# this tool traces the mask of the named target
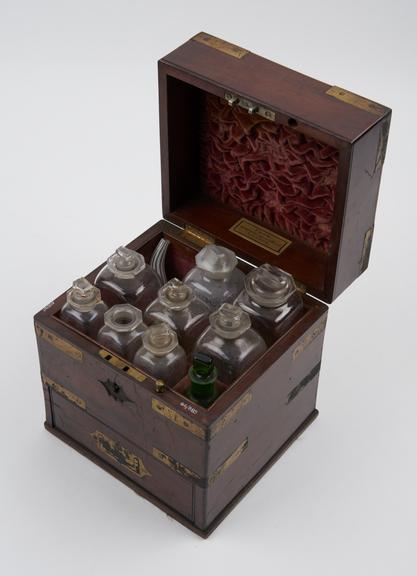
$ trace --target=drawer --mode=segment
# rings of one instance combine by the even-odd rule
[[[172,508],[187,519],[193,521],[193,508],[194,490],[193,479],[191,475],[187,475],[186,470],[181,474],[173,470],[159,459],[128,440],[99,420],[91,416],[82,408],[67,400],[55,391],[51,391],[52,408],[54,428],[64,433],[79,444],[129,479],[142,489],[154,496]],[[153,453],[160,454],[156,446]]]

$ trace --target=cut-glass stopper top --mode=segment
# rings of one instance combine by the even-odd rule
[[[238,306],[227,303],[224,303],[217,311],[210,315],[210,325],[218,335],[226,339],[233,339],[238,337],[245,333],[251,326],[250,316]]]
[[[147,329],[143,335],[143,345],[145,349],[157,356],[164,356],[176,348],[178,344],[177,333],[169,327],[166,323],[162,322],[162,323],[152,325]]]
[[[225,278],[233,271],[237,264],[237,259],[234,252],[224,247],[213,244],[208,244],[201,250],[196,255],[195,259],[197,267],[205,271],[208,276],[212,278],[219,279]]]
[[[111,255],[107,261],[107,265],[116,277],[128,279],[133,278],[144,269],[145,265],[144,257],[139,253],[122,246],[120,246],[113,255]]]
[[[118,332],[129,332],[135,330],[142,322],[142,312],[137,308],[129,304],[122,304],[114,306],[107,311],[104,316],[104,322],[106,326]]]
[[[88,281],[86,278],[79,278],[73,282],[72,288],[67,293],[67,302],[75,309],[79,311],[91,311],[96,305],[102,301],[101,297],[101,293],[99,289]]]
[[[268,264],[264,264],[248,273],[245,278],[245,288],[247,293],[252,300],[261,306],[268,308],[273,308],[278,307],[286,303],[292,294],[297,290],[292,276],[279,268]]]
[[[192,288],[176,278],[173,278],[162,287],[158,292],[159,298],[163,305],[172,310],[182,310],[188,307],[194,298],[194,294]]]

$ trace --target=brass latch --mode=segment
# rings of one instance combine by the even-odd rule
[[[245,110],[250,114],[256,114],[261,116],[270,121],[275,121],[276,116],[275,112],[260,105],[237,95],[232,93],[226,92],[224,96],[227,103],[232,107],[237,105]]]

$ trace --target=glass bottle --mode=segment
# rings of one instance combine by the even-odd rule
[[[142,336],[147,328],[142,319],[142,312],[135,307],[129,304],[122,304],[114,306],[107,311],[104,316],[104,325],[100,330],[97,337],[98,341],[104,346],[130,361],[142,343]]]
[[[292,276],[279,268],[268,264],[263,265],[251,271],[245,278],[245,288],[239,295],[235,303],[250,315],[253,326],[264,338],[270,344],[284,333],[299,314],[304,306],[301,295],[297,290]]]
[[[133,360],[133,364],[147,373],[157,379],[163,380],[166,386],[171,387],[175,385],[187,372],[187,364],[186,355],[184,349],[179,345],[176,333],[165,323],[161,323],[150,326],[143,335],[143,342],[142,346],[136,353]]]
[[[215,310],[223,303],[228,302],[232,303],[243,288],[244,284],[244,273],[237,268],[237,259],[234,252],[224,247],[212,244],[208,244],[201,250],[197,254],[195,258],[196,267],[189,271],[185,277],[184,282],[192,287],[196,295],[208,305],[211,311]]]
[[[159,290],[157,299],[149,305],[144,315],[145,321],[149,324],[161,322],[165,322],[177,333],[178,339],[182,347],[188,352],[191,350],[196,340],[209,323],[208,319],[210,312],[208,307],[205,303],[195,296],[193,289],[176,278],[173,278],[168,282]]]
[[[193,363],[188,372],[190,383],[190,385],[186,392],[186,396],[195,403],[197,403],[206,408],[210,406],[217,398],[220,392],[216,385],[217,377],[217,370],[211,357],[205,354],[197,353],[193,357]]]
[[[94,338],[104,322],[104,315],[108,308],[106,304],[102,300],[100,290],[89,282],[86,278],[79,278],[73,282],[72,288],[67,292],[66,301],[60,312],[60,318],[84,333]]]
[[[252,328],[249,315],[238,306],[226,303],[221,306],[218,310],[210,315],[210,325],[197,341],[195,348],[195,352],[206,354],[212,357],[218,372],[219,380],[225,384],[230,384],[240,376],[245,370],[249,368],[258,357],[266,351],[266,344],[262,337]]]
[[[115,302],[126,302],[138,307],[145,308],[155,297],[157,292],[161,285],[159,278],[152,268],[146,263],[144,257],[139,253],[124,247],[119,247],[114,254],[109,257],[106,264],[101,270],[96,277],[95,284],[102,290],[103,294],[109,294],[109,299]]]

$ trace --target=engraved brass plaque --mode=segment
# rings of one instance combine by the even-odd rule
[[[69,342],[59,337],[36,324],[35,329],[38,336],[42,338],[48,342],[53,346],[65,354],[76,360],[81,361],[83,360],[83,352],[75,346]]]
[[[128,469],[137,475],[141,478],[151,475],[140,458],[132,452],[130,452],[118,442],[108,437],[100,431],[96,431],[90,434],[93,439],[95,440],[97,448],[115,461]]]
[[[86,403],[83,399],[60,384],[54,381],[48,377],[44,374],[42,376],[43,383],[48,386],[71,402],[75,404],[80,408],[84,410],[86,409]]]
[[[103,349],[99,349],[99,355],[110,364],[116,368],[122,371],[126,374],[132,377],[142,383],[146,378],[145,374],[127,364],[122,360],[108,351]]]
[[[316,338],[325,330],[326,324],[326,319],[324,319],[310,332],[305,336],[301,343],[297,345],[293,351],[293,358],[294,360],[300,356],[300,355],[314,340]]]
[[[196,436],[202,439],[205,439],[205,431],[202,427],[188,419],[167,405],[156,398],[152,398],[152,409],[158,413],[191,433]]]
[[[174,471],[183,476],[189,478],[200,479],[200,476],[170,456],[166,454],[157,448],[153,447],[152,452],[153,456],[158,460],[167,466]]]
[[[248,438],[246,438],[232,453],[210,476],[208,480],[208,485],[211,486],[218,478],[222,474],[234,463],[235,463],[238,459],[248,447]]]
[[[240,410],[249,403],[252,399],[252,393],[248,392],[222,417],[214,423],[212,430],[212,437],[222,430],[226,426],[233,421]]]
[[[204,44],[213,48],[230,56],[240,59],[249,53],[249,51],[211,35],[203,32],[202,32],[191,38],[194,40],[202,44]]]
[[[232,226],[229,231],[254,244],[272,253],[277,255],[281,254],[284,250],[290,246],[291,241],[264,227],[244,218],[242,218]]]
[[[341,88],[337,86],[333,86],[325,92],[327,94],[347,103],[357,107],[368,112],[378,115],[382,115],[387,111],[384,107],[372,101],[353,93]]]

